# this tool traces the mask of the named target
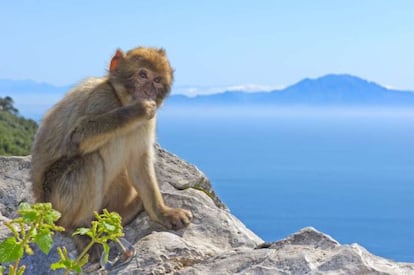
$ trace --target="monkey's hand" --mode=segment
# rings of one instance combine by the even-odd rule
[[[142,109],[144,113],[144,117],[149,120],[153,118],[155,115],[157,108],[156,102],[151,100],[142,100],[144,101],[139,101],[140,106]]]
[[[64,139],[65,153],[69,156],[91,152],[96,150],[116,136],[124,132],[122,131],[128,132],[131,127],[127,127],[134,121],[138,123],[143,121],[152,119],[155,115],[157,108],[156,102],[151,100],[140,100],[129,105],[109,111],[110,112],[93,115],[86,115],[78,119],[75,125]]]
[[[184,209],[178,208],[174,208],[166,207],[160,212],[160,217],[158,221],[169,229],[177,230],[185,227],[189,225],[192,219],[192,213],[189,211]]]

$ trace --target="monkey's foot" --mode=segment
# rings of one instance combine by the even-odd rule
[[[187,226],[191,223],[192,217],[192,213],[189,211],[184,209],[178,208],[171,208],[167,207],[161,212],[160,223],[167,227],[169,229],[177,230],[183,228]]]

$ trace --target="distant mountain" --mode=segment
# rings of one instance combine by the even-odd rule
[[[190,98],[183,96],[173,96],[168,100],[172,104],[218,104],[222,105],[229,104],[247,105],[251,104],[258,105],[289,105],[312,106],[373,106],[414,106],[414,92],[388,89],[375,83],[353,76],[344,74],[342,75],[329,74],[329,75],[314,79],[305,79],[282,90],[276,90],[269,92],[248,93],[243,91],[237,92],[224,92],[219,94],[198,96]]]
[[[0,92],[53,92],[57,90],[67,89],[67,86],[63,87],[59,87],[46,83],[41,83],[30,80],[16,80],[4,79],[0,79]]]
[[[0,97],[4,97],[9,96],[13,98],[15,105],[23,116],[32,118],[36,120],[40,119],[44,112],[60,99],[61,99],[70,88],[70,86],[65,86],[59,87],[45,83],[41,83],[30,80],[20,80],[0,79]]]
[[[348,74],[330,74],[314,79],[305,79],[284,89],[267,92],[226,91],[222,93],[189,97],[182,95],[171,95],[167,101],[167,105],[178,106],[220,105],[222,106],[233,105],[237,106],[260,105],[317,106],[381,106],[385,107],[400,106],[414,106],[414,92],[388,89],[378,84]],[[40,83],[28,80],[14,80],[0,79],[0,97],[10,96],[14,99],[16,107],[20,110],[22,115],[39,120],[44,112],[65,95],[71,86],[58,87],[45,83]]]

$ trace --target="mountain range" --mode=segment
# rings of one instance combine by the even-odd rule
[[[358,107],[371,106],[394,107],[399,106],[414,107],[414,91],[408,91],[389,89],[378,84],[358,77],[346,74],[329,74],[315,79],[304,79],[283,89],[266,92],[226,91],[221,93],[191,97],[183,95],[171,95],[168,99],[166,104],[170,105],[185,106],[216,105],[224,106],[229,105],[260,105],[313,106],[318,107],[327,106]],[[61,98],[72,86],[57,87],[46,83],[39,83],[29,80],[16,80],[0,79],[0,97],[10,96],[14,99],[16,106],[22,114],[36,119]]]
[[[414,106],[414,92],[389,89],[377,84],[355,76],[343,74],[341,75],[330,74],[314,79],[304,79],[295,84],[280,90],[275,90],[268,92],[258,92],[254,93],[241,91],[227,91],[212,95],[202,95],[193,97],[179,96],[174,96],[170,98],[169,102],[176,104],[216,104],[225,105],[229,104],[246,105],[284,105],[307,106],[378,106]]]

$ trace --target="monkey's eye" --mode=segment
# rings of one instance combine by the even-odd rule
[[[144,79],[147,79],[148,77],[146,72],[144,71],[140,71],[139,74],[140,77]]]
[[[154,80],[154,82],[159,83],[161,82],[161,77],[156,77]]]

